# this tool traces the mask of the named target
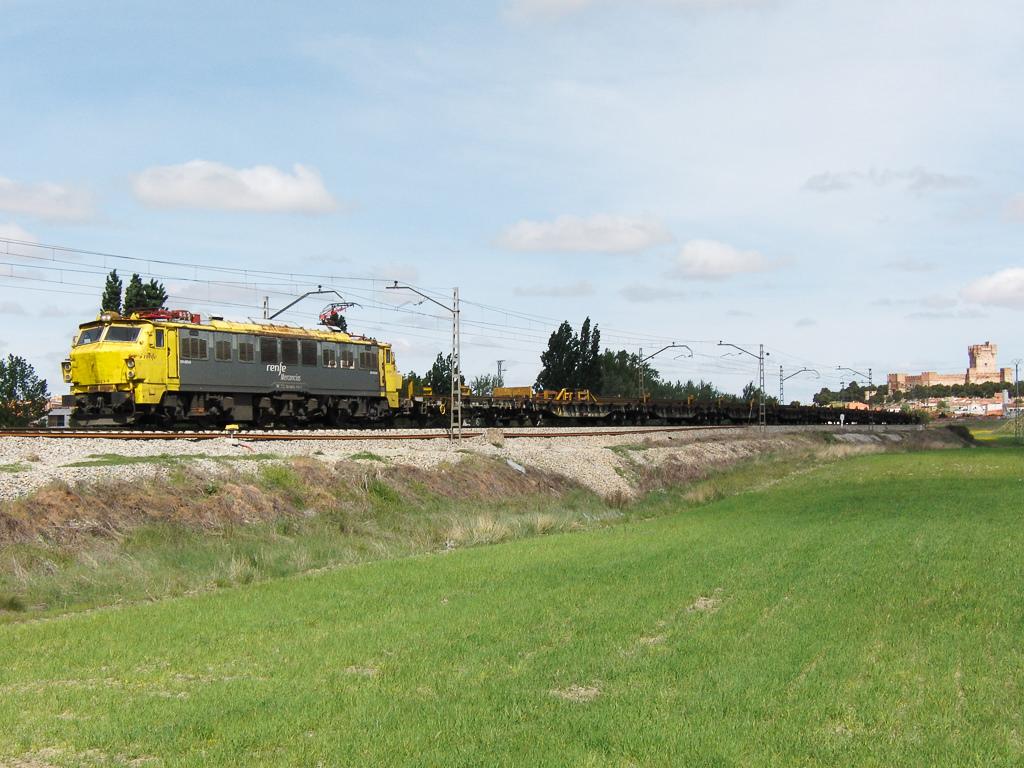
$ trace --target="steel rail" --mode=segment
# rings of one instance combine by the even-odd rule
[[[226,431],[210,431],[196,432],[182,431],[166,432],[118,430],[90,431],[1,429],[0,437],[63,439],[165,440],[206,440],[230,438],[246,441],[351,441],[448,439],[448,432],[413,432],[368,434],[364,432],[359,434],[268,432]],[[692,425],[688,426],[676,426],[605,429],[583,429],[586,431],[569,431],[580,428],[566,427],[556,431],[541,429],[502,432],[502,436],[509,439],[534,438],[565,438],[669,433],[702,430],[744,429],[747,425]],[[465,439],[483,436],[484,431],[464,432]]]

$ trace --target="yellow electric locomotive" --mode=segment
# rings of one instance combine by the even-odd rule
[[[81,325],[63,367],[64,380],[72,386],[66,404],[72,408],[72,423],[83,425],[170,425],[185,422],[219,425],[234,423],[294,426],[322,424],[332,425],[389,420],[399,405],[400,378],[390,344],[336,330],[299,328],[263,323],[226,321],[216,316],[203,323],[200,316],[183,310],[159,310],[123,316],[106,311],[94,321]]]

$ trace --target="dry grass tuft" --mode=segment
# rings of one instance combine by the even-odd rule
[[[510,525],[497,519],[491,515],[481,515],[468,521],[459,521],[453,524],[448,532],[447,539],[455,546],[472,546],[496,543],[510,538],[513,532]]]
[[[719,595],[720,590],[716,590],[712,596],[698,596],[691,605],[687,607],[687,612],[694,613],[692,612],[714,613],[721,607],[722,601]]]
[[[563,689],[551,689],[550,694],[558,698],[575,703],[586,703],[594,700],[600,696],[602,692],[597,686],[580,686],[575,684]]]

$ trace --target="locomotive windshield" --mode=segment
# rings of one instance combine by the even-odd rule
[[[100,327],[85,329],[79,336],[76,346],[81,346],[97,342],[102,334],[104,328]]]
[[[129,326],[110,326],[103,341],[112,342],[136,342],[142,328]]]

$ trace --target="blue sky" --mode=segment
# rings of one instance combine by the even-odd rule
[[[76,325],[94,315],[104,268],[158,275],[179,304],[234,317],[257,316],[264,294],[275,307],[322,282],[363,305],[351,311],[351,326],[395,343],[401,368],[422,371],[448,341],[447,321],[382,289],[394,277],[440,293],[457,284],[465,300],[464,369],[473,376],[506,359],[510,383],[531,384],[545,338],[561,318],[577,324],[588,314],[604,329],[606,346],[651,350],[671,340],[691,343],[694,359],[657,358],[665,376],[707,378],[734,390],[753,377],[752,360],[719,357],[718,339],[771,349],[770,372],[812,364],[823,379],[789,381],[786,397],[806,397],[822,383],[839,384],[838,364],[876,372],[963,369],[969,342],[996,341],[1004,364],[1024,352],[1018,329],[1024,302],[1024,190],[1019,161],[1024,140],[1024,6],[1015,2],[724,0],[511,0],[422,3],[0,3],[0,237],[200,266],[183,267],[71,254],[58,257],[41,247],[0,245],[0,319],[7,324],[0,351],[26,355],[59,388],[58,364]],[[287,320],[306,322],[321,308],[312,298]],[[336,277],[257,276],[256,270]]]

